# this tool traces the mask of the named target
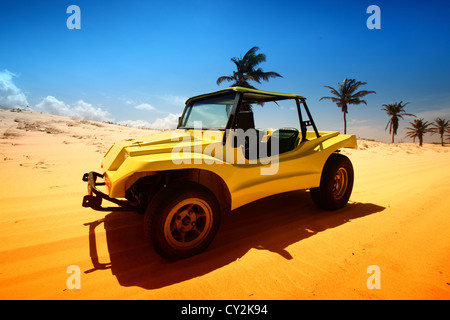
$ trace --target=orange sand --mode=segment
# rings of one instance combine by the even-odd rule
[[[170,263],[161,259],[146,242],[142,230],[143,216],[129,212],[94,211],[80,206],[87,186],[81,179],[83,173],[92,170],[100,171],[100,162],[103,154],[114,141],[156,132],[24,111],[19,113],[3,109],[0,113],[0,247],[0,299],[450,299],[450,212],[449,208],[450,180],[450,148],[427,144],[422,149],[413,143],[391,144],[359,140],[360,149],[343,151],[352,159],[355,171],[355,184],[350,203],[345,209],[335,212],[320,211],[312,203],[306,191],[296,192],[265,199],[238,209],[224,218],[219,234],[206,252],[186,260]],[[377,265],[380,269],[380,289],[367,289],[367,267]],[[66,282],[71,275],[66,272],[70,265],[79,265],[81,289],[68,289]]]

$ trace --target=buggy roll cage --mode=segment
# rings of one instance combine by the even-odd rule
[[[241,108],[243,100],[244,101],[251,104],[262,104],[265,102],[275,102],[281,100],[295,99],[299,119],[301,132],[301,142],[306,141],[307,127],[312,127],[318,139],[320,135],[306,103],[306,98],[300,95],[290,94],[271,92],[254,89],[239,87],[231,87],[226,89],[219,91],[190,98],[186,102],[186,107],[181,117],[177,128],[181,128],[181,121],[185,114],[187,108],[191,102],[196,101],[200,99],[227,94],[234,91],[236,94],[232,108],[225,129],[237,129],[237,119],[242,111]],[[303,106],[307,119],[303,120],[302,110],[301,106]],[[226,142],[227,134],[225,133],[223,141],[223,145]]]

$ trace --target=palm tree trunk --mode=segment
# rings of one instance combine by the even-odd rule
[[[346,134],[346,113],[344,110],[343,114],[344,112],[344,134]]]
[[[392,143],[394,143],[394,132],[392,132]]]

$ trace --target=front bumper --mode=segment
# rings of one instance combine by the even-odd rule
[[[134,207],[129,201],[112,198],[97,188],[97,186],[101,186],[105,185],[105,182],[97,182],[97,178],[103,179],[104,177],[102,174],[93,171],[84,174],[82,178],[83,181],[87,182],[87,195],[84,196],[82,206],[92,208],[96,210],[107,210],[111,208],[101,208],[102,200],[104,199],[125,208],[130,209],[134,209]]]

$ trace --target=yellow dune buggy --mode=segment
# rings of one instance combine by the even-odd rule
[[[354,175],[351,161],[337,151],[342,148],[357,148],[355,135],[342,135],[335,131],[318,131],[303,96],[263,91],[239,87],[232,87],[224,90],[193,97],[187,100],[176,130],[163,132],[145,137],[116,142],[105,155],[102,162],[103,173],[91,172],[83,174],[83,180],[88,183],[88,193],[83,200],[83,206],[102,210],[102,198],[127,209],[134,210],[145,214],[144,229],[155,249],[162,256],[171,260],[181,259],[200,253],[208,247],[218,231],[222,214],[259,199],[281,193],[310,188],[311,198],[318,207],[328,210],[340,209],[346,205],[352,191]],[[288,127],[278,123],[281,118],[288,119]]]

